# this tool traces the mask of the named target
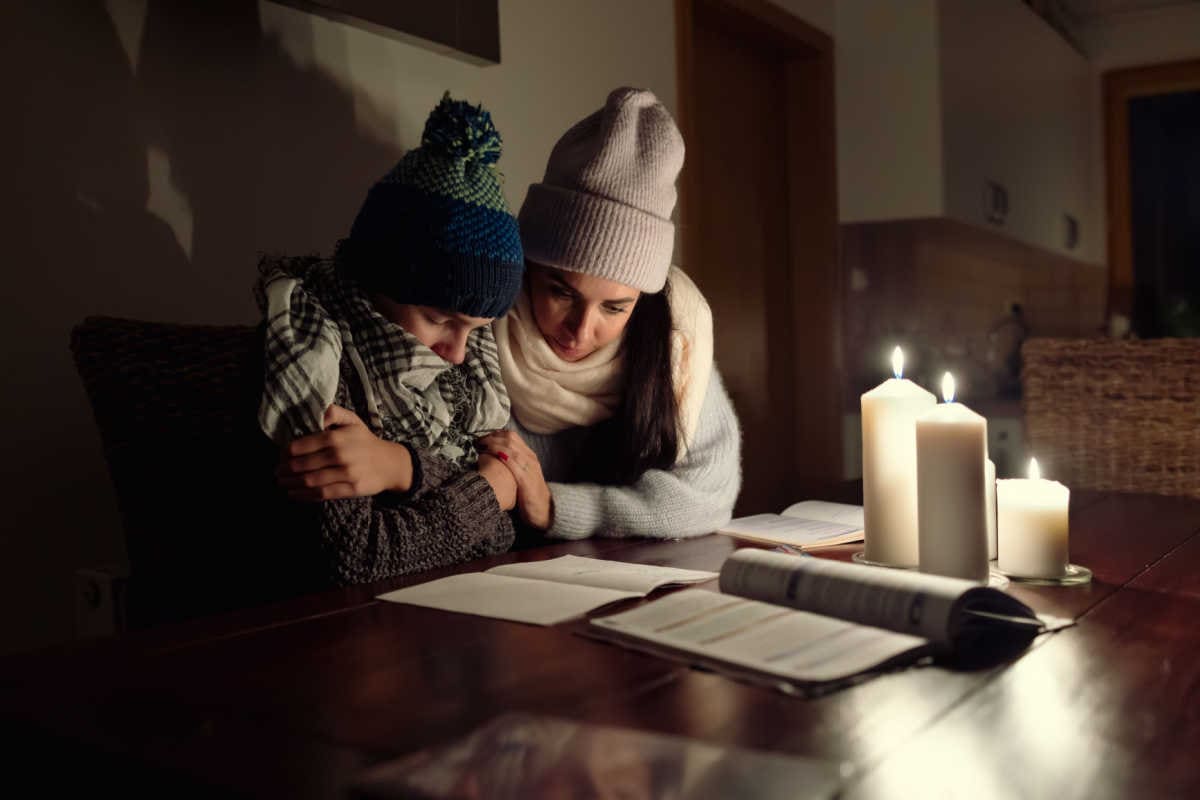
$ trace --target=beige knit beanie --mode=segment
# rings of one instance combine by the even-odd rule
[[[549,158],[543,182],[531,185],[518,217],[525,256],[532,262],[597,276],[650,293],[661,291],[667,279],[674,242],[674,226],[670,218],[676,201],[675,182],[683,163],[684,143],[673,118],[651,91],[622,87],[610,93],[604,107],[570,128],[557,142]]]

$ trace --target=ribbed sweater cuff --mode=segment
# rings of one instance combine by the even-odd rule
[[[411,459],[413,473],[410,488],[405,492],[386,491],[377,496],[378,501],[387,507],[394,508],[406,505],[417,499],[426,491],[427,483],[425,476],[427,471],[425,463],[425,453],[405,442],[400,443],[408,450]]]
[[[561,539],[582,539],[591,536],[596,530],[600,521],[593,512],[596,507],[595,500],[587,496],[597,491],[597,487],[591,486],[550,482],[549,485],[553,499],[554,517],[552,525],[546,532],[547,537]]]
[[[426,450],[406,445],[413,455],[414,473],[414,488],[411,493],[415,497],[422,495],[426,492],[439,487],[461,470],[446,459],[432,454]],[[420,479],[420,486],[417,485],[418,475]]]
[[[510,517],[499,505],[490,483],[475,470],[468,470],[443,484],[441,493],[455,518],[469,523],[476,537],[475,541],[490,544],[488,552],[497,552],[511,548],[515,533]]]

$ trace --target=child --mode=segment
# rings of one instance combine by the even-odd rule
[[[259,412],[260,428],[282,448],[278,481],[294,500],[313,502],[326,567],[338,583],[359,583],[430,568],[506,550],[514,537],[507,510],[515,504],[515,482],[501,461],[474,453],[474,438],[503,426],[510,414],[490,322],[508,311],[521,284],[523,258],[516,225],[500,190],[496,168],[502,142],[487,112],[446,95],[428,118],[421,142],[372,188],[333,260],[314,257],[265,260],[257,293],[265,318],[265,385]]]

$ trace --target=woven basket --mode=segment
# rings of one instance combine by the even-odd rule
[[[1022,347],[1022,383],[1026,438],[1030,454],[1038,458],[1043,474],[1074,488],[1124,491],[1200,497],[1200,339],[1160,339],[1139,341],[1033,338]]]

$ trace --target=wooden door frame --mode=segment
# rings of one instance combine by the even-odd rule
[[[1109,289],[1108,311],[1129,317],[1132,311],[1134,284],[1128,102],[1134,98],[1175,92],[1200,90],[1200,59],[1107,71],[1103,75]]]
[[[788,280],[792,325],[790,342],[828,341],[828,350],[816,364],[787,364],[795,391],[796,441],[791,449],[793,474],[809,484],[796,490],[816,492],[842,478],[843,357],[842,352],[842,280],[839,255],[836,147],[836,121],[833,38],[766,0],[676,0],[677,119],[686,142],[695,141],[693,47],[696,9],[701,6],[719,13],[732,29],[743,32],[777,51],[784,61],[785,89],[779,108],[786,117],[789,274],[816,269],[821,292],[815,297],[797,281]],[[698,202],[695,172],[685,169],[680,186],[680,215],[684,234],[682,241],[684,268],[696,246],[688,223]],[[799,96],[819,97],[816,113],[799,102]],[[817,175],[809,168],[815,161],[821,164]]]

